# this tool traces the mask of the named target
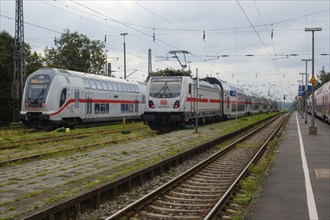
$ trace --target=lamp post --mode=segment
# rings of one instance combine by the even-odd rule
[[[307,96],[308,88],[308,84],[307,77],[308,79],[307,67],[307,63],[308,61],[312,61],[312,59],[301,59],[301,61],[305,61],[306,63],[306,68],[305,72],[306,76],[305,81],[305,124],[307,124]]]
[[[124,44],[123,42],[124,50],[124,79],[126,79],[126,51],[125,36],[128,34],[126,33],[121,33],[120,35],[124,37]]]
[[[322,28],[320,27],[316,27],[314,28],[305,28],[305,32],[312,32],[312,77],[313,81],[315,81],[314,72],[314,32],[317,31],[322,31]],[[309,129],[309,135],[317,135],[317,127],[315,127],[315,122],[314,111],[315,105],[314,94],[314,90],[312,85],[312,112],[311,127]],[[313,82],[312,84],[314,84]]]

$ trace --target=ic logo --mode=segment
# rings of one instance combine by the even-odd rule
[[[167,100],[161,100],[160,103],[160,105],[167,105]]]

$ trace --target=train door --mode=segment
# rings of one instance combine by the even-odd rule
[[[93,113],[92,108],[93,110],[92,106],[92,102],[93,94],[92,92],[86,92],[85,94],[86,104],[86,108],[85,115],[86,121],[88,121],[92,120],[92,111]]]
[[[134,98],[135,108],[134,108],[135,110],[134,113],[135,111],[134,115],[138,115],[139,113],[139,100],[137,95],[135,95]]]
[[[194,100],[195,96],[195,88],[194,84],[189,84],[188,91],[189,96],[188,94],[188,96],[191,101],[189,102],[187,102],[187,104],[190,103],[190,110],[192,114],[195,110],[195,102],[191,100]]]

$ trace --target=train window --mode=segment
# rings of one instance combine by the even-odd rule
[[[133,93],[133,90],[131,86],[132,85],[126,84],[127,91],[131,93],[132,91]]]
[[[181,82],[180,80],[174,81],[175,80],[171,81],[152,81],[150,85],[149,94],[151,97],[158,98],[170,98],[177,97],[180,95],[181,89]]]
[[[97,89],[95,81],[92,79],[90,79],[91,88],[93,89]]]
[[[121,84],[122,87],[124,92],[127,92],[127,89],[125,84]]]
[[[66,90],[67,92],[66,88],[64,88],[61,93],[60,97],[60,101],[59,106],[60,107],[65,103],[66,97]]]
[[[191,94],[192,89],[192,85],[190,83],[189,85],[189,94]]]
[[[133,104],[126,104],[127,112],[128,112],[132,113],[133,111]]]
[[[97,104],[94,105],[94,112],[95,114],[99,114],[100,112],[100,104],[95,103]]]
[[[112,82],[107,82],[108,89],[111,91],[115,90],[114,89],[112,84],[110,83]]]
[[[136,101],[135,106],[135,112],[138,112],[139,107],[138,100],[134,100]]]
[[[121,113],[125,113],[125,104],[121,104]]]
[[[122,92],[123,90],[122,85],[119,83],[116,84],[118,88],[118,91]]]
[[[98,80],[96,80],[96,85],[98,90],[102,90],[103,89],[102,86],[101,82]]]
[[[89,83],[88,79],[83,79],[83,82],[86,89],[90,89],[91,88],[90,81]]]
[[[75,100],[78,101],[79,101],[79,89],[75,89]]]
[[[135,89],[135,92],[138,93],[139,93],[139,89],[137,85],[133,85]]]
[[[108,86],[107,86],[106,82],[102,81],[101,82],[104,90],[108,90]]]
[[[108,114],[109,114],[109,104],[106,104],[106,108],[105,113]]]
[[[101,114],[105,114],[106,110],[106,104],[100,104],[100,112]]]
[[[114,91],[118,91],[119,89],[116,83],[110,83],[113,85]]]

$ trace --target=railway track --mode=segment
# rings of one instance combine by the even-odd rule
[[[130,131],[139,130],[145,130],[148,128],[146,127],[127,127],[126,129],[120,128],[116,129],[112,129],[104,131],[87,131],[74,134],[65,134],[65,136],[55,136],[43,137],[27,139],[3,142],[1,146],[0,145],[0,150],[11,149],[20,148],[18,147],[29,145],[33,146],[33,145],[50,143],[51,142],[56,142],[73,139],[76,138],[86,138],[93,134],[97,132],[99,134],[105,134],[122,132],[124,130],[132,130]]]
[[[276,133],[284,123],[289,114],[287,114],[279,117],[245,136],[197,165],[171,181],[128,206],[107,218],[107,220],[125,217],[130,217],[140,219],[212,219],[221,214],[221,210],[240,180],[247,172],[249,166],[260,157],[268,142]]]
[[[31,154],[23,157],[19,157],[6,160],[0,161],[0,167],[5,165],[8,164],[27,161],[38,158],[46,157],[48,156],[55,155],[67,152],[73,152],[90,148],[97,147],[108,144],[114,144],[130,140],[135,140],[140,139],[146,137],[150,135],[150,131],[146,128],[141,130],[141,128],[136,128],[131,130],[139,130],[139,133],[119,138],[113,138],[109,140],[105,141],[96,142],[94,143],[81,145],[72,147],[68,147],[64,149],[56,150],[52,150],[48,152],[35,154]],[[84,138],[89,136],[82,135],[73,136],[76,138]],[[100,133],[102,134],[106,134],[110,132],[109,131],[105,132]],[[66,140],[73,137],[71,136],[65,139]],[[113,129],[111,132],[114,132]],[[46,142],[50,142],[52,141],[48,141]],[[36,144],[37,142],[33,143]],[[60,140],[55,140],[58,141]]]

